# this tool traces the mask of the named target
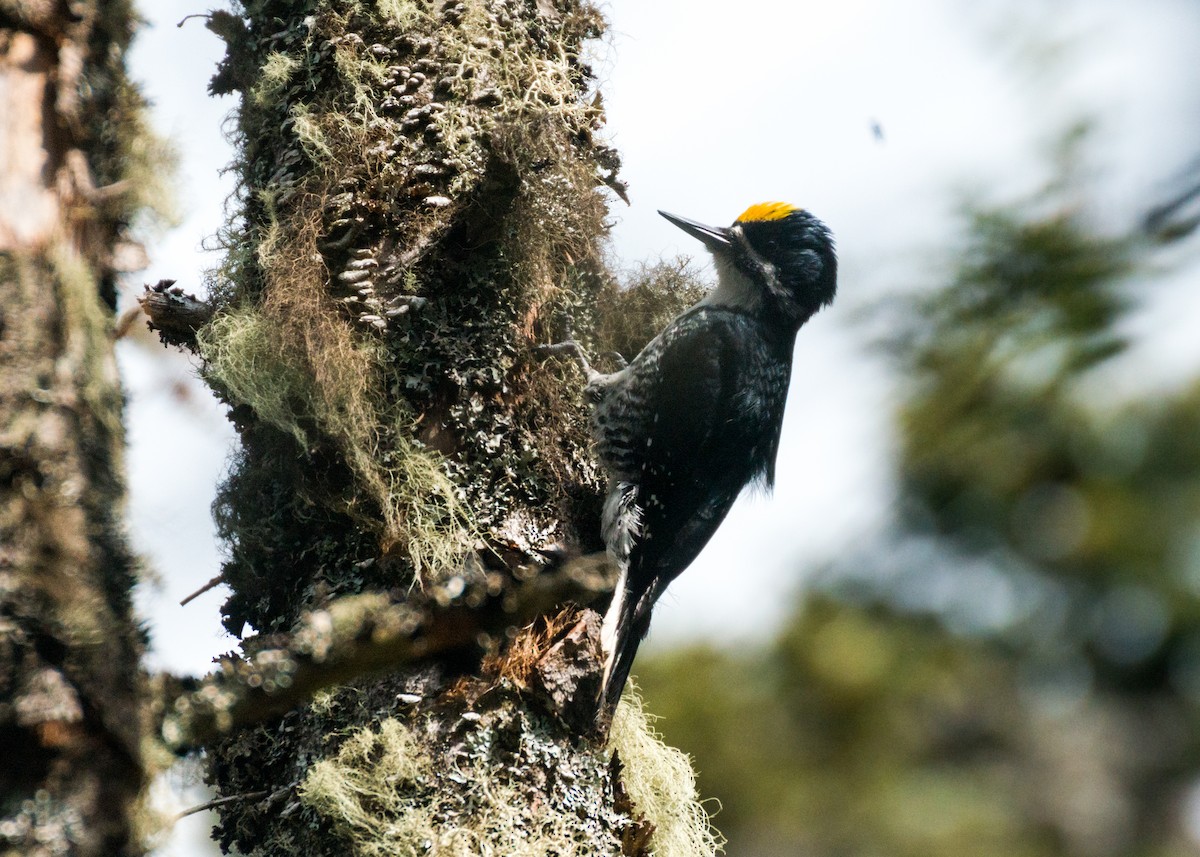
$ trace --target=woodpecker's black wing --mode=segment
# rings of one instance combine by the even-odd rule
[[[733,309],[701,307],[680,317],[659,358],[655,406],[649,420],[638,482],[643,515],[642,537],[635,547],[630,563],[664,578],[663,586],[685,569],[715,531],[737,495],[752,479],[772,479],[790,371],[791,341],[764,338],[762,325],[749,314]]]
[[[656,582],[659,591],[687,567],[711,537],[740,490],[752,476],[750,447],[761,430],[740,393],[748,388],[748,320],[740,312],[703,308],[681,317],[659,356],[656,381],[637,481],[642,518],[641,534],[630,555],[630,582]]]
[[[668,584],[692,562],[720,525],[742,488],[755,478],[768,476],[773,467],[790,369],[790,344],[764,340],[762,325],[741,310],[718,307],[699,307],[677,318],[634,364],[629,382],[643,387],[628,436],[632,441],[624,472],[636,486],[636,502],[640,510],[640,533],[630,549],[624,590],[613,604],[619,609],[606,700],[613,706],[623,687],[636,650],[649,625],[651,609]]]

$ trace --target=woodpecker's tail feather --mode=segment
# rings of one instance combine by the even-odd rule
[[[625,586],[625,575],[623,570],[613,601],[605,617],[601,638],[605,659],[600,696],[601,715],[610,717],[615,710],[630,673],[633,662],[640,644],[649,630],[651,611],[641,599],[630,598]]]
[[[630,644],[630,631],[642,592],[634,592],[631,598],[628,585],[630,555],[642,532],[642,511],[638,503],[638,486],[631,482],[616,480],[611,482],[602,514],[602,532],[611,558],[621,570],[601,630],[601,644],[605,659],[600,700],[601,708],[611,715],[623,687],[639,642],[645,631]]]

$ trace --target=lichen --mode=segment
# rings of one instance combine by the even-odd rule
[[[471,537],[470,522],[436,455],[418,446],[408,429],[413,421],[401,402],[392,402],[391,413],[382,416],[368,411],[369,404],[388,401],[373,385],[378,369],[370,343],[360,344],[347,338],[340,353],[329,348],[324,355],[329,361],[316,376],[288,337],[284,339],[263,311],[247,304],[224,311],[198,333],[198,342],[209,378],[221,386],[229,400],[252,407],[257,417],[290,435],[304,449],[321,437],[340,439],[342,454],[377,504],[364,511],[349,500],[340,509],[369,529],[382,521],[387,536],[382,546],[402,545],[418,574],[424,568],[449,568],[466,549]],[[389,449],[382,449],[376,421],[386,419],[392,432]]]
[[[620,853],[619,839],[599,824],[586,825],[585,789],[603,794],[602,766],[591,765],[591,771],[572,771],[569,760],[560,759],[555,775],[571,785],[539,795],[543,800],[534,801],[532,784],[521,779],[535,759],[510,759],[511,768],[496,764],[491,738],[497,724],[481,717],[461,747],[448,753],[439,752],[396,719],[383,720],[378,729],[364,729],[349,737],[334,758],[319,761],[310,768],[300,790],[302,799],[331,821],[359,857],[405,857],[432,854],[441,857],[544,857],[551,854],[606,857]],[[528,735],[525,753],[554,750],[554,744],[541,747]]]
[[[642,348],[678,314],[701,299],[711,286],[691,260],[685,257],[648,264],[642,264],[625,273],[620,282],[612,281],[598,294],[594,338],[597,349],[616,353],[631,361]]]
[[[270,52],[262,64],[260,79],[251,92],[250,96],[256,104],[263,105],[267,104],[278,98],[299,66],[299,62],[296,57],[282,52]]]
[[[434,718],[407,723],[393,717],[352,732],[337,750],[309,766],[299,787],[300,800],[330,822],[358,857],[438,855],[442,857],[543,857],[554,854],[580,857],[622,855],[622,836],[629,828],[648,822],[654,826],[649,845],[653,857],[709,857],[720,851],[720,842],[697,795],[688,756],[663,744],[636,694],[626,694],[617,713],[609,747],[571,747],[553,723],[503,703],[466,716],[456,728]],[[606,808],[611,790],[609,757],[615,749],[624,763],[621,778],[634,806],[630,814]]]
[[[680,750],[666,745],[653,727],[653,716],[646,711],[642,700],[634,689],[627,689],[615,711],[608,744],[624,764],[622,781],[636,808],[654,827],[651,843],[654,857],[707,857],[723,850],[724,840],[711,825],[708,812],[699,797],[690,758]]]

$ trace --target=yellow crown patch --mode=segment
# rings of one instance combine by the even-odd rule
[[[738,217],[735,222],[740,223],[777,220],[782,219],[795,212],[801,210],[799,207],[783,202],[763,202],[751,206]]]

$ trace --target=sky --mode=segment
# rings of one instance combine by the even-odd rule
[[[1017,201],[1042,183],[1055,136],[1076,118],[1093,118],[1100,132],[1089,152],[1101,217],[1112,229],[1127,229],[1197,152],[1200,99],[1191,85],[1200,9],[1193,0],[1006,2],[844,0],[840,3],[676,0],[612,0],[605,5],[612,33],[596,50],[610,137],[622,154],[632,205],[613,202],[613,252],[624,264],[703,251],[655,213],[659,208],[716,225],[730,222],[751,203],[777,198],[804,206],[828,222],[837,237],[840,260],[839,300],[800,331],[774,494],[743,497],[704,554],[671,588],[656,611],[650,645],[702,638],[729,643],[763,637],[788,613],[804,573],[886,525],[891,499],[889,455],[895,383],[865,343],[861,312],[882,294],[925,285],[954,248],[955,214],[963,198]],[[120,344],[119,358],[128,390],[130,529],[155,581],[144,586],[138,603],[155,641],[150,665],[197,674],[235,643],[219,629],[220,587],[182,608],[176,602],[218,573],[221,560],[208,509],[234,437],[187,360],[138,341]],[[148,0],[141,5],[148,25],[133,47],[132,70],[154,103],[154,123],[179,147],[182,224],[149,244],[151,264],[131,285],[172,277],[191,290],[218,257],[202,249],[219,225],[232,182],[219,171],[232,157],[220,129],[233,100],[206,97],[206,83],[224,50],[199,20],[175,23],[208,7],[195,0]],[[1197,259],[1170,259],[1182,272],[1163,276],[1127,325],[1137,344],[1103,380],[1109,389],[1131,395],[1148,384],[1176,384],[1200,371],[1200,291],[1187,287]]]

